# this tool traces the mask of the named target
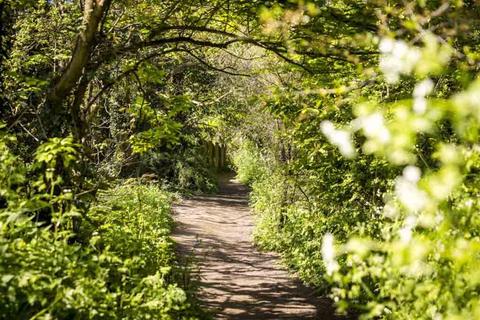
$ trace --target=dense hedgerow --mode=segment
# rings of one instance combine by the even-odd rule
[[[296,159],[292,159],[288,165],[278,165],[272,169],[271,164],[275,163],[275,159],[257,163],[257,170],[267,173],[252,181],[251,204],[256,214],[255,242],[265,249],[281,252],[285,263],[296,272],[305,281],[320,288],[330,287],[324,276],[324,264],[322,258],[322,239],[324,234],[333,233],[341,237],[347,237],[354,234],[378,237],[381,221],[377,209],[381,202],[381,192],[389,184],[389,180],[378,179],[369,184],[364,183],[371,173],[386,167],[385,163],[365,159],[359,162],[350,162],[342,160],[340,156],[330,153],[326,156],[319,154],[309,163],[305,161],[308,154],[308,149],[297,148]],[[236,162],[236,166],[242,166],[244,162]],[[376,201],[378,206],[368,206]],[[293,169],[298,167],[303,163],[301,170]],[[325,150],[333,150],[327,146]],[[300,155],[305,154],[305,158]]]
[[[259,171],[267,172],[253,180],[252,204],[257,214],[256,241],[263,247],[281,252],[285,262],[307,282],[328,290],[340,310],[354,309],[365,319],[480,319],[480,275],[478,268],[480,257],[479,191],[478,187],[480,162],[479,79],[456,86],[442,86],[442,76],[449,78],[451,47],[430,33],[420,33],[421,42],[413,45],[401,40],[386,37],[379,40],[381,81],[387,86],[396,86],[397,92],[389,99],[381,99],[383,87],[370,88],[365,94],[345,93],[345,102],[337,107],[338,100],[325,97],[316,108],[292,101],[277,102],[272,113],[283,121],[284,128],[276,133],[290,150],[289,157],[278,156],[270,143],[262,143],[241,159],[256,159],[257,154],[271,155],[264,162],[256,162],[264,168]],[[236,161],[240,171],[250,167],[251,160]],[[263,140],[276,141],[264,135]]]
[[[241,143],[232,158],[233,165],[236,169],[237,177],[240,182],[247,184],[253,183],[254,181],[261,180],[265,173],[265,164],[263,161],[262,156],[260,152],[254,145],[254,144],[247,140]]]
[[[172,195],[152,185],[140,185],[133,181],[117,187],[100,192],[97,199],[85,214],[76,207],[70,190],[66,189],[60,194],[55,194],[56,187],[62,185],[62,178],[57,176],[58,163],[48,169],[36,187],[27,187],[25,175],[28,169],[10,151],[7,145],[11,137],[3,137],[0,142],[1,156],[0,162],[1,196],[5,203],[0,211],[0,319],[198,319],[199,312],[189,288],[181,288],[177,280],[181,278],[178,269],[172,241],[169,236],[173,225],[170,209]],[[36,163],[43,160],[49,162],[61,160],[65,168],[70,167],[75,158],[75,146],[69,138],[50,141],[37,152]],[[46,209],[52,219],[48,222],[37,213]],[[82,219],[80,227],[74,226]]]

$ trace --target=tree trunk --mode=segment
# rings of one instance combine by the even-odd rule
[[[84,69],[88,63],[95,43],[95,39],[99,26],[109,7],[111,0],[85,0],[83,16],[83,20],[70,61],[66,68],[61,75],[53,84],[47,96],[46,103],[48,113],[52,116],[61,113],[61,109],[66,99],[73,91],[77,85],[84,71]],[[78,115],[72,115],[72,119],[78,119]],[[71,112],[76,109],[75,107]]]

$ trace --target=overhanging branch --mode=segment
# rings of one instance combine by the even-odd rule
[[[181,50],[184,52],[188,54],[198,61],[199,62],[204,65],[208,68],[219,72],[234,76],[238,76],[249,77],[252,75],[241,73],[239,73],[228,71],[224,69],[218,68],[210,64],[203,59],[196,55],[192,52],[188,50]]]

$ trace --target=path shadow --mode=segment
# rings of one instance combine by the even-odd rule
[[[248,206],[248,188],[234,181],[231,174],[219,177],[220,186],[218,194],[197,196],[190,198],[176,208],[177,216],[177,226],[175,234],[181,254],[193,256],[196,263],[195,273],[201,283],[200,295],[205,307],[217,315],[213,319],[251,320],[300,319],[322,319],[326,320],[347,319],[346,317],[336,315],[332,301],[325,297],[319,296],[314,289],[306,287],[301,282],[290,277],[278,263],[278,256],[272,253],[259,252],[252,244],[250,235],[253,225]]]

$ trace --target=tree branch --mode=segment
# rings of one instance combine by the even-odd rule
[[[104,16],[105,12],[109,7],[112,0],[86,0],[84,6],[82,27],[77,37],[76,44],[69,63],[64,71],[58,80],[54,82],[53,86],[47,96],[47,105],[53,108],[54,111],[60,106],[76,85],[82,74],[84,68],[88,62],[95,41],[95,37],[98,31],[99,25]]]
[[[199,62],[204,65],[208,68],[219,72],[234,76],[238,76],[249,77],[252,76],[248,74],[231,72],[224,69],[216,68],[218,67],[213,66],[201,58],[191,52],[192,51],[186,50],[180,50],[188,54],[194,58]]]
[[[97,99],[107,91],[113,87],[117,82],[134,72],[136,72],[142,63],[149,60],[161,55],[164,55],[175,52],[183,51],[183,49],[174,48],[160,52],[156,52],[149,55],[143,58],[136,62],[134,66],[120,74],[117,78],[103,86],[97,93],[88,103],[87,110],[91,108],[91,106],[95,103]]]

